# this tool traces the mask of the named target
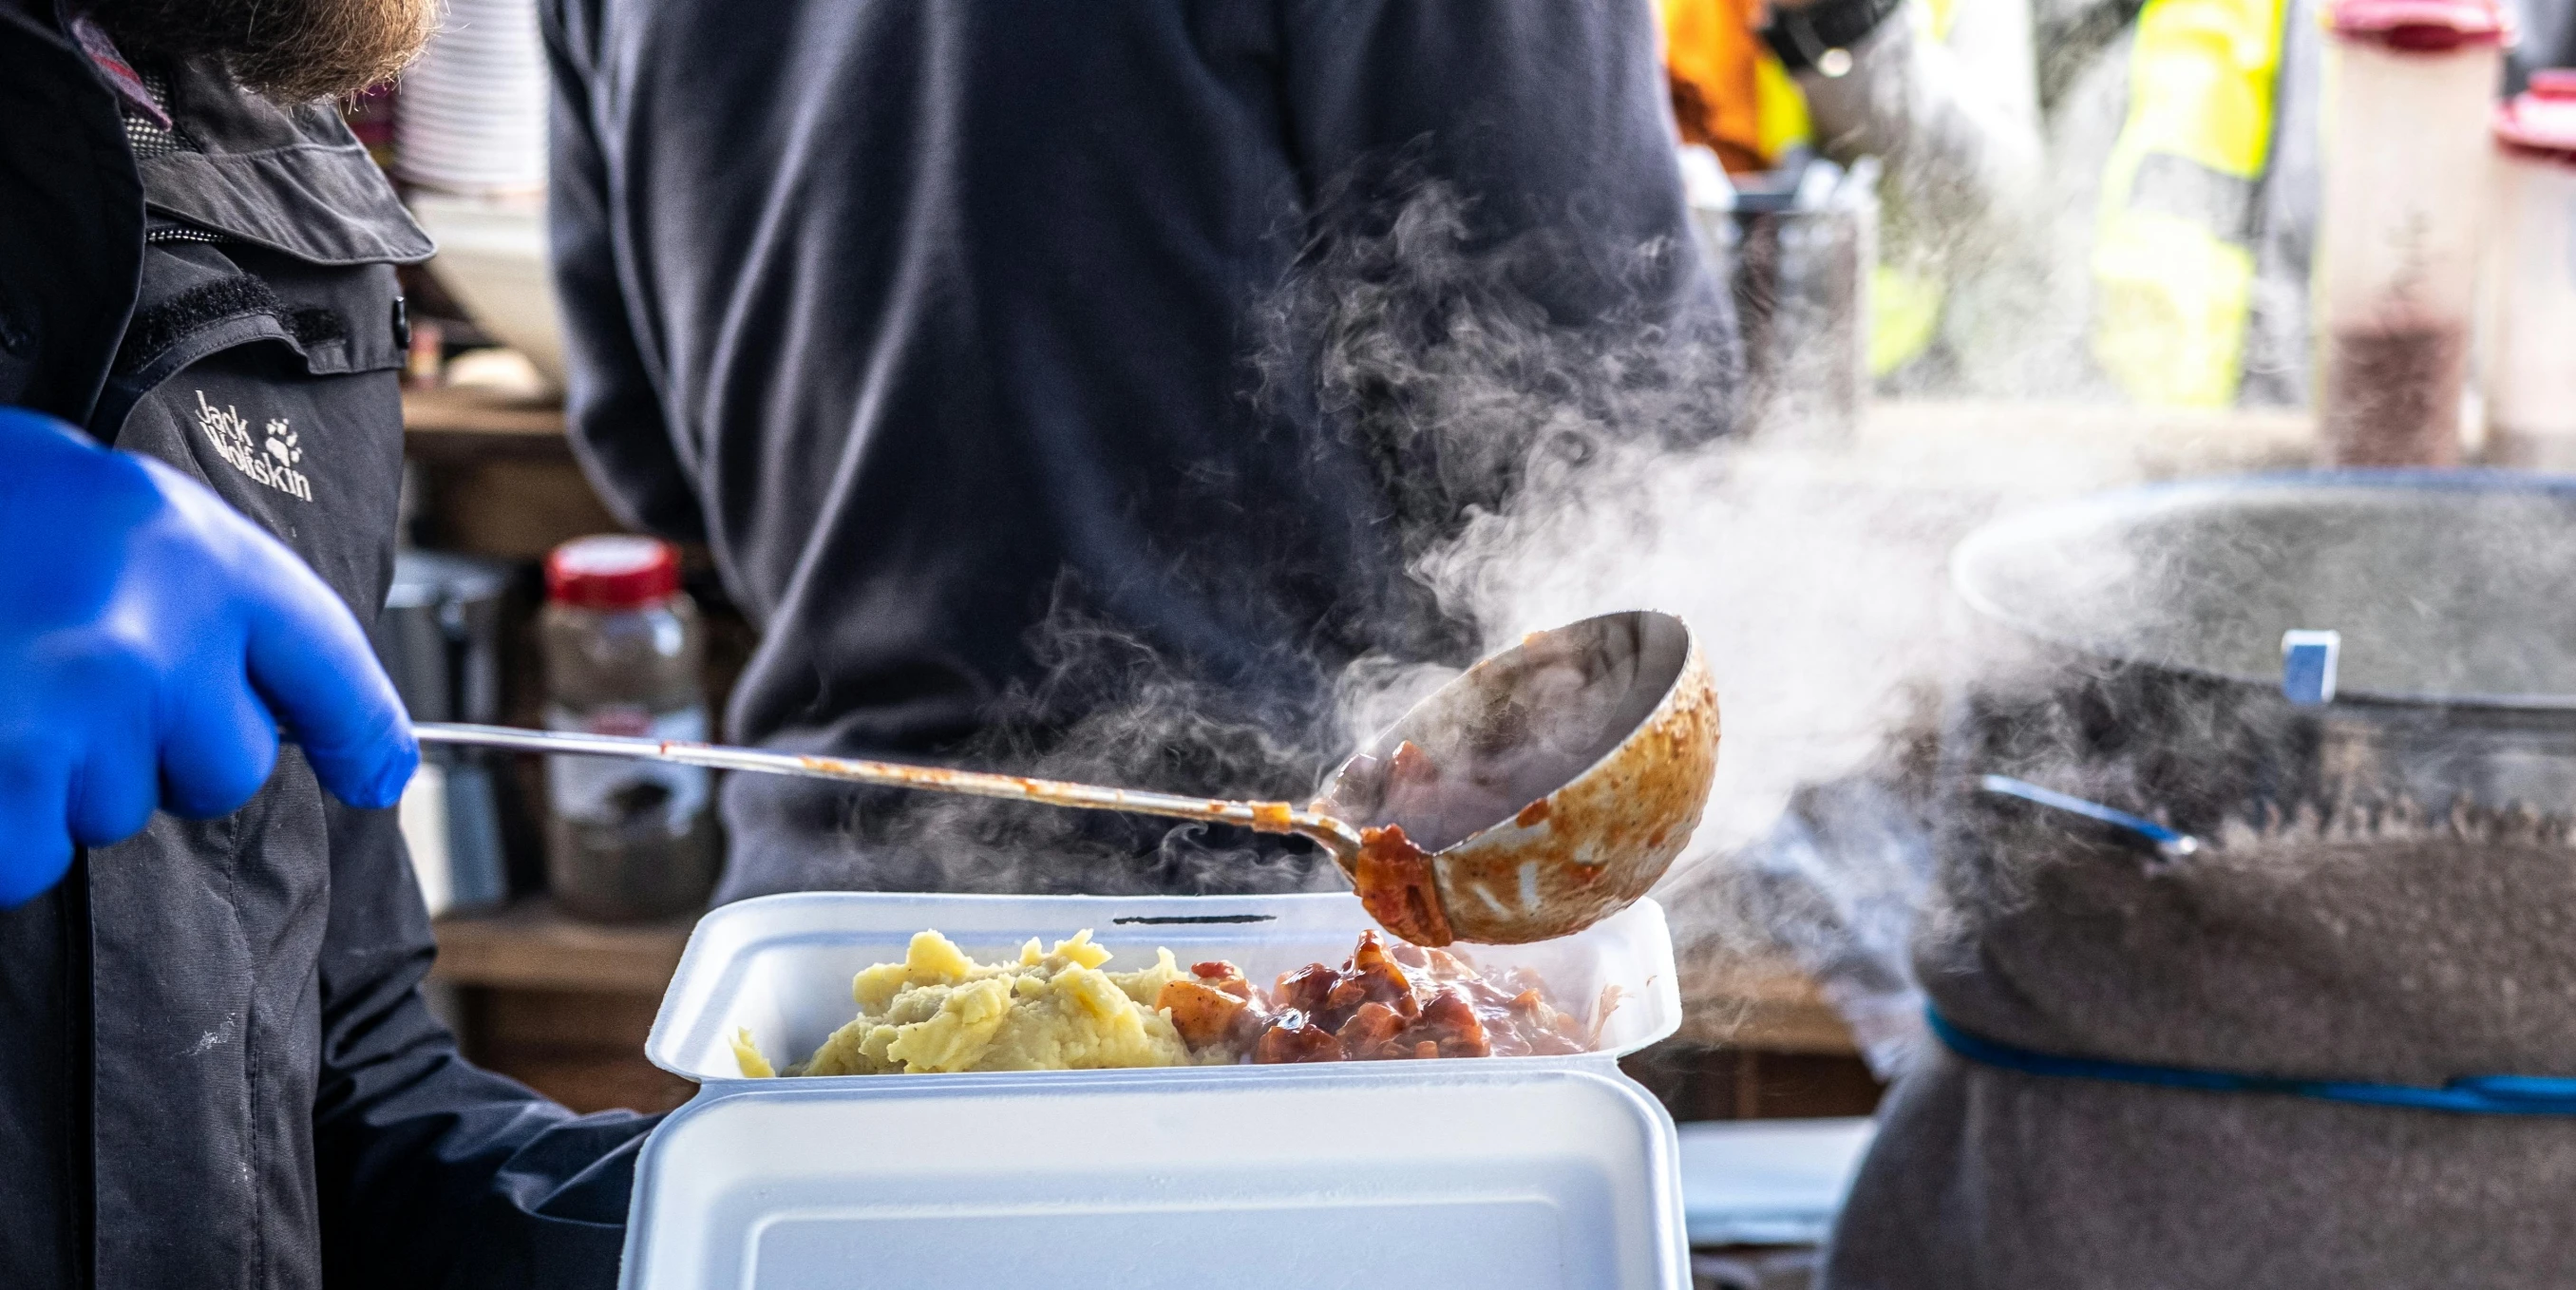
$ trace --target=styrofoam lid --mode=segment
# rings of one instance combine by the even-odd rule
[[[2492,0],[2332,0],[2323,16],[2329,29],[2340,35],[2373,40],[2401,50],[2435,52],[2471,45],[2512,44],[2513,32],[2509,19]]]
[[[2532,73],[2527,92],[2499,107],[2494,122],[2495,135],[2509,153],[2576,164],[2576,69],[2554,69]]]
[[[1484,1290],[1688,1289],[1672,1123],[1641,1089],[1618,1075],[1563,1065],[1453,1062],[1435,1078],[1394,1078],[1388,1062],[1303,1070],[1235,1066],[1189,1082],[1166,1070],[1068,1082],[1035,1076],[793,1081],[712,1088],[657,1128],[640,1157],[621,1285],[630,1290],[842,1290],[854,1286],[935,1286],[945,1290],[1022,1290],[1035,1285],[1114,1286],[1122,1290],[1382,1290],[1389,1286],[1472,1286]]]

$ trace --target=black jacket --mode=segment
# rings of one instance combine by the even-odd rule
[[[434,946],[392,812],[352,812],[327,799],[291,747],[266,788],[235,816],[196,823],[160,816],[134,840],[82,854],[62,887],[0,918],[0,1285],[268,1290],[318,1286],[613,1285],[634,1150],[651,1121],[623,1113],[579,1119],[516,1084],[467,1065],[417,992]],[[281,112],[202,66],[169,68],[167,98],[178,134],[129,140],[116,98],[46,5],[0,0],[0,403],[36,407],[189,473],[289,544],[365,619],[379,609],[389,576],[402,443],[397,377],[403,351],[393,267],[431,249],[327,106]]]
[[[1563,324],[1690,304],[1721,313],[1691,242],[1648,0],[762,0],[543,0],[557,86],[551,215],[570,357],[574,440],[610,504],[632,523],[708,543],[728,589],[764,633],[727,714],[730,737],[793,749],[968,757],[1183,792],[1297,794],[1340,738],[1329,724],[1333,677],[1357,656],[1459,662],[1455,623],[1424,623],[1402,495],[1387,468],[1440,474],[1323,416],[1295,347],[1331,325],[1290,287],[1293,267],[1330,261],[1328,208],[1378,237],[1405,197],[1448,192],[1461,235],[1396,270],[1461,274],[1455,263],[1548,243],[1522,297]],[[736,775],[726,786],[730,897],[815,885],[1113,889],[1238,876],[1082,871],[1063,837],[1018,835],[985,817],[906,833],[879,828],[892,812],[938,809],[799,781]]]

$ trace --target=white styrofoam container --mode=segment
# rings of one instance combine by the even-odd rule
[[[1661,1105],[1616,1070],[1615,1058],[1671,1034],[1680,1020],[1672,951],[1661,909],[1645,901],[1581,934],[1533,946],[1463,948],[1480,969],[1536,968],[1561,1005],[1586,1013],[1607,985],[1620,991],[1598,1052],[1577,1057],[750,1080],[740,1078],[727,1038],[744,1025],[775,1062],[799,1059],[854,1013],[847,983],[861,967],[900,958],[912,933],[934,927],[987,960],[1088,927],[1113,952],[1112,970],[1144,965],[1159,944],[1184,962],[1229,957],[1257,981],[1306,962],[1343,960],[1368,918],[1351,895],[1167,898],[966,896],[810,892],[741,902],[709,913],[696,928],[647,1042],[652,1061],[705,1087],[655,1132],[640,1158],[622,1282],[630,1290],[796,1290],[884,1285],[996,1290],[1040,1284],[1143,1290],[1452,1286],[1497,1290],[1689,1286],[1674,1126]]]
[[[1150,965],[1155,947],[1169,947],[1184,967],[1201,959],[1230,958],[1256,983],[1312,961],[1338,964],[1349,957],[1360,931],[1374,926],[1356,896],[1348,894],[1224,897],[1015,896],[816,892],[761,897],[723,906],[702,917],[691,936],[648,1038],[646,1054],[661,1069],[704,1084],[742,1079],[729,1040],[737,1027],[747,1027],[764,1053],[780,1066],[801,1059],[855,1015],[850,979],[869,965],[901,960],[913,934],[937,928],[977,959],[1016,958],[1031,937],[1049,945],[1087,927],[1114,955],[1107,970],[1132,970]],[[1523,965],[1539,972],[1558,1005],[1589,1021],[1604,987],[1617,987],[1620,997],[1603,1028],[1601,1051],[1574,1060],[1605,1064],[1675,1033],[1681,1018],[1672,946],[1660,906],[1645,899],[1576,935],[1527,946],[1452,946],[1488,975]]]

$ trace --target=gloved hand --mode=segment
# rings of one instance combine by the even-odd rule
[[[0,906],[15,906],[50,888],[67,871],[74,844],[104,845],[141,831],[156,807],[189,817],[216,817],[237,810],[268,780],[278,750],[277,716],[285,718],[323,786],[352,806],[381,807],[395,803],[419,758],[406,713],[359,625],[330,588],[292,552],[201,485],[159,461],[100,447],[57,420],[17,409],[0,408]]]

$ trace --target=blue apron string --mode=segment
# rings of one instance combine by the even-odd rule
[[[2311,1080],[2048,1054],[2012,1046],[1961,1029],[1932,1007],[1925,1012],[1932,1032],[1956,1055],[1980,1064],[2043,1076],[2086,1079],[2213,1092],[2267,1093],[2354,1104],[2478,1114],[2576,1115],[2576,1078],[2505,1075],[2459,1077],[2440,1087],[2349,1081]]]

